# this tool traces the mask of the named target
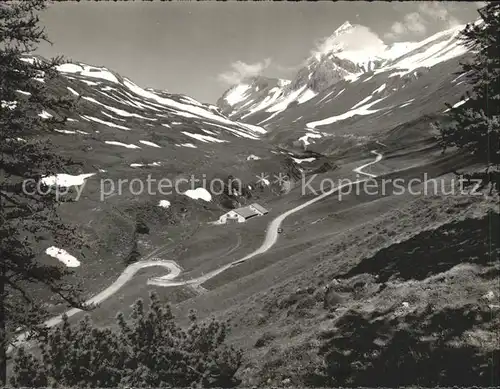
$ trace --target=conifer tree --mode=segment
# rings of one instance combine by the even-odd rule
[[[500,173],[498,169],[500,162],[500,2],[490,2],[478,11],[480,18],[476,23],[468,24],[461,34],[461,39],[474,55],[472,61],[462,63],[462,69],[458,74],[462,75],[471,86],[471,90],[463,97],[464,103],[454,108],[448,105],[449,111],[444,123],[438,124],[440,132],[440,141],[443,148],[452,147],[457,147],[472,157],[473,161],[485,164],[487,168],[485,173],[473,174],[474,178],[481,178],[484,184],[492,183],[492,189],[499,184]]]
[[[241,364],[241,351],[225,344],[229,328],[227,323],[213,319],[203,322],[198,321],[193,311],[189,314],[190,324],[185,330],[177,324],[169,305],[163,306],[156,295],[152,294],[149,311],[145,309],[142,299],[137,301],[128,320],[121,313],[117,315],[116,331],[106,328],[95,328],[88,315],[79,325],[73,328],[65,317],[62,327],[51,329],[42,345],[42,358],[37,358],[20,349],[16,357],[12,385],[19,387],[26,386],[105,387],[232,387],[239,383],[234,376]]]
[[[42,177],[63,172],[71,162],[60,157],[57,151],[45,138],[55,128],[64,128],[65,114],[74,108],[73,101],[66,97],[57,97],[50,92],[48,85],[51,79],[58,76],[56,68],[61,59],[48,60],[38,59],[28,55],[34,51],[39,43],[47,38],[40,24],[37,14],[45,8],[45,1],[41,0],[0,2],[0,231],[0,387],[6,384],[7,350],[16,330],[20,327],[26,330],[33,329],[42,322],[46,313],[33,291],[33,285],[43,286],[72,306],[83,308],[77,289],[65,281],[68,271],[56,263],[47,265],[37,260],[40,250],[40,242],[50,236],[59,247],[77,247],[81,242],[73,228],[64,225],[57,214],[57,206],[63,199],[57,197],[54,190],[44,185],[39,185]]]

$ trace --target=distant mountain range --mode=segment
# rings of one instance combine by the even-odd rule
[[[362,49],[353,49],[347,42],[356,38],[356,31],[362,27],[345,21],[328,40],[328,47],[311,55],[293,79],[288,81],[259,77],[248,79],[226,91],[217,103],[223,113],[234,119],[265,125],[283,115],[287,108],[311,102],[317,105],[324,101],[323,98],[341,82],[347,82],[352,85],[358,82],[366,82],[375,78],[380,80],[383,75],[384,82],[394,78],[404,80],[402,84],[418,74],[427,73],[436,66],[458,58],[467,53],[467,49],[461,45],[458,36],[464,26],[457,26],[433,35],[419,42],[398,42],[388,45],[382,42]]]

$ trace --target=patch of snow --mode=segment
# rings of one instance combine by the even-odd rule
[[[106,80],[115,83],[119,83],[119,80],[110,71],[105,68],[101,68],[82,64],[77,65],[77,64],[66,63],[66,64],[57,65],[56,69],[61,72],[68,73],[76,73],[82,76],[93,78],[97,78]],[[84,79],[80,81],[85,81]]]
[[[165,208],[169,208],[171,204],[170,201],[166,200],[160,200],[158,204],[158,206]]]
[[[217,136],[218,134],[212,131],[204,129],[201,129],[202,131],[210,135],[212,135]]]
[[[372,93],[372,94],[376,93],[380,93],[381,92],[385,89],[386,85],[385,83],[383,84]]]
[[[139,142],[146,145],[158,148],[160,148],[162,147],[152,142],[143,140],[140,140]]]
[[[253,102],[254,104],[254,100],[248,100],[248,101],[239,107],[238,111],[240,111],[240,113],[243,109],[244,108],[252,104]]]
[[[323,135],[312,133],[307,133],[307,134],[299,138],[298,140],[303,142],[306,146],[310,144],[311,143],[307,140],[310,138],[321,138],[322,136]]]
[[[462,105],[468,101],[470,99],[468,98],[465,99],[460,101],[456,103],[452,106],[452,108],[456,108]]]
[[[79,186],[83,185],[86,179],[96,174],[94,173],[90,173],[77,175],[63,174],[58,174],[56,175],[43,177],[41,180],[45,185],[52,186],[65,187],[65,188],[73,186]]]
[[[280,110],[275,112],[267,118],[263,120],[256,124],[260,124],[259,125],[264,123],[268,121],[278,115],[284,111],[285,110]]]
[[[277,104],[273,105],[266,110],[266,112],[273,112],[282,111],[286,109],[290,103],[296,100],[298,96],[299,96],[306,90],[307,86],[308,85],[304,85],[304,86],[296,90],[277,103]]]
[[[296,158],[291,157],[293,158],[291,159],[295,160],[293,161],[299,164],[303,162],[312,162],[316,160],[316,158],[314,157],[300,159]]]
[[[154,118],[148,118],[134,113],[130,113],[128,112],[114,107],[108,106],[100,102],[93,98],[89,97],[83,97],[83,99],[102,106],[107,109],[121,116],[126,117],[136,117],[142,119],[155,121],[158,119]]]
[[[45,83],[45,80],[42,78],[38,77],[34,77],[33,79],[39,82],[44,83]]]
[[[29,92],[23,91],[21,90],[17,90],[15,91],[24,95],[31,96],[31,93]]]
[[[125,119],[117,118],[107,113],[108,112],[101,111],[102,114],[110,118],[111,119],[121,121],[125,121]]]
[[[195,115],[194,115],[190,113],[180,111],[176,111],[178,112],[175,112],[175,115],[184,117],[189,118],[199,118],[199,116]]]
[[[242,116],[241,119],[245,119],[248,116],[256,112],[260,111],[276,102],[279,96],[281,95],[282,91],[280,88],[277,87],[270,89],[269,94],[274,92],[275,93],[271,96],[272,95],[267,95],[265,99],[257,106],[252,108],[249,112]]]
[[[124,147],[132,149],[139,149],[140,147],[136,145],[132,144],[125,144],[120,142],[114,141],[105,141],[106,144],[115,145]]]
[[[372,79],[374,76],[374,74],[373,74],[367,78],[361,82],[363,82],[363,83],[368,81]]]
[[[80,81],[90,86],[95,86],[100,85],[100,82],[95,82],[93,81],[80,79],[79,81]]]
[[[183,147],[193,148],[197,148],[197,146],[196,146],[191,143],[186,143],[179,145]]]
[[[464,73],[463,73],[459,75],[450,82],[454,83],[459,79],[466,75],[466,74],[470,72],[466,72]]]
[[[208,202],[212,200],[212,197],[210,193],[204,188],[199,187],[199,188],[187,190],[184,194],[185,195],[195,200],[201,199]]]
[[[333,97],[336,98],[342,94],[346,89],[347,88],[343,88],[336,96]]]
[[[202,107],[203,105],[198,101],[188,96],[183,95],[181,98],[189,103]]]
[[[79,72],[83,71],[83,67],[76,64],[70,63],[64,63],[66,64],[61,64],[56,67],[57,70],[61,72],[70,73],[79,73]]]
[[[37,60],[35,57],[24,57],[20,58],[21,61],[31,64],[33,64],[38,61]]]
[[[140,167],[149,166],[149,167],[153,166],[158,167],[156,166],[161,166],[161,163],[159,162],[155,162],[147,164],[134,163],[129,166],[132,167]]]
[[[320,100],[319,100],[317,104],[318,104],[325,100],[336,91],[334,90],[332,91],[327,94]]]
[[[304,93],[300,95],[300,96],[297,100],[298,103],[301,104],[313,98],[317,95],[317,93],[310,89],[307,89]]]
[[[246,128],[253,132],[266,133],[268,132],[264,129],[256,125],[253,125],[248,123],[236,122],[237,124]]]
[[[80,266],[80,262],[73,256],[69,254],[66,250],[58,248],[54,246],[50,246],[52,247],[47,248],[45,252],[48,255],[52,257],[57,259],[68,267],[78,267]]]
[[[376,74],[391,69],[405,70],[400,71],[398,75],[404,75],[412,72],[418,68],[423,67],[429,68],[437,64],[458,56],[462,55],[467,52],[467,48],[461,44],[457,37],[465,26],[463,25],[458,25],[446,30],[442,31],[433,35],[426,39],[413,45],[410,52],[406,55],[401,56],[389,66],[383,67],[375,71]]]
[[[190,133],[191,132],[182,131],[183,134],[186,135],[190,137],[206,143],[210,142],[221,143],[227,143],[227,141],[219,139],[206,135]]]
[[[54,129],[54,131],[65,134],[76,134],[76,131],[66,130],[64,130]]]
[[[407,101],[403,104],[398,107],[401,108],[402,108],[407,106],[411,104],[411,102],[412,102],[416,99],[411,99]]]
[[[237,124],[232,121],[215,114],[211,111],[200,107],[180,103],[168,98],[161,97],[151,92],[147,91],[133,83],[128,79],[124,78],[124,85],[135,94],[145,98],[153,100],[164,106],[168,106],[172,108],[180,110],[180,111],[189,112],[207,119],[210,119],[214,121],[231,125]],[[253,128],[254,127],[243,126],[247,129]],[[239,125],[243,127],[241,123]]]
[[[399,71],[397,72],[392,73],[387,77],[389,78],[396,77],[400,77],[405,75],[408,73],[405,71]]]
[[[363,74],[364,73],[356,73],[354,74],[350,74],[344,77],[344,81],[345,80],[352,83],[359,79]]]
[[[350,108],[353,109],[354,109],[362,105],[374,97],[371,95],[370,95],[359,102],[352,107]]]
[[[307,124],[308,127],[315,127],[319,125],[321,126],[330,124],[350,118],[357,115],[368,115],[376,112],[381,109],[370,110],[369,108],[376,104],[385,99],[386,98],[382,98],[374,101],[368,104],[358,107],[360,108],[353,109],[343,114],[334,116],[321,120],[308,123]]]
[[[235,136],[248,138],[251,139],[255,139],[255,140],[259,139],[259,138],[255,136],[236,129],[235,128],[231,128],[224,126],[212,123],[212,125],[226,130],[234,134]]]
[[[261,158],[255,155],[252,154],[248,156],[247,159],[248,160],[260,160]]]
[[[399,58],[412,50],[418,46],[418,42],[395,42],[388,48],[382,53],[380,55],[386,59],[395,59]]]
[[[249,89],[250,89],[250,86],[246,84],[240,84],[235,87],[226,95],[224,99],[226,100],[228,104],[232,106],[245,99],[244,93]]]
[[[89,120],[106,125],[110,127],[112,127],[129,131],[131,129],[124,126],[119,125],[109,122],[102,120],[101,119],[86,115],[82,115],[83,118],[87,120]]]
[[[75,90],[68,86],[67,88],[73,95],[78,96],[79,96],[79,93],[75,91]]]
[[[462,105],[468,101],[470,99],[468,98],[465,99],[460,101],[456,103],[451,107],[453,108],[451,109],[456,108]],[[446,112],[450,111],[450,108],[449,108],[442,112]]]
[[[41,112],[43,113],[38,114],[38,116],[44,119],[48,119],[52,117],[52,115],[46,111],[45,110]]]

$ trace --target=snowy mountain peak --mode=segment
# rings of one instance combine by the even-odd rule
[[[337,36],[344,34],[353,30],[354,26],[348,21],[346,21],[339,27],[334,31],[334,35]]]
[[[444,30],[417,42],[397,42],[387,45],[379,38],[365,27],[345,22],[331,36],[324,40],[311,57],[303,64],[291,81],[284,85],[282,81],[267,79],[265,87],[257,89],[254,83],[233,88],[237,95],[237,103],[233,103],[231,90],[224,94],[225,99],[221,99],[218,103],[223,113],[234,119],[247,120],[251,117],[260,118],[254,122],[266,126],[282,112],[291,107],[302,104],[318,96],[336,84],[342,82],[353,83],[367,73],[373,73],[364,77],[369,80],[382,73],[386,73],[386,77],[392,83],[394,77],[417,77],[415,71],[424,68],[429,68],[463,55],[468,51],[458,37],[464,26],[457,26]],[[364,37],[372,37],[369,39],[361,39]],[[388,89],[385,93],[391,93]]]

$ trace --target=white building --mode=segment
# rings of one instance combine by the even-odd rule
[[[219,219],[219,223],[224,224],[228,222],[235,222],[242,223],[251,218],[257,216],[261,216],[267,214],[268,210],[256,203],[254,203],[248,206],[234,209],[222,215]]]

